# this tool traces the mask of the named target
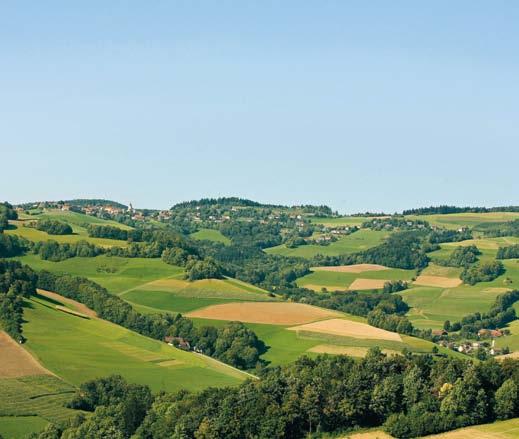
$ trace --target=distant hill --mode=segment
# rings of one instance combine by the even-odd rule
[[[418,215],[441,214],[464,213],[479,213],[502,212],[519,212],[519,206],[507,206],[489,207],[491,208],[483,207],[462,207],[443,205],[438,206],[434,206],[410,209],[402,211],[402,215]]]
[[[37,201],[20,204],[17,205],[17,207],[21,207],[25,209],[33,207],[35,205],[42,205],[45,207],[54,207],[58,205],[68,205],[78,207],[80,208],[88,206],[109,206],[122,209],[127,209],[128,206],[118,202],[112,200],[100,199],[72,199],[70,200],[46,201]]]

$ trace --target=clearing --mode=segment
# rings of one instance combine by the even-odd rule
[[[416,279],[413,283],[415,285],[436,287],[453,288],[459,286],[463,283],[460,279],[444,277],[440,276],[420,275]]]
[[[373,339],[388,340],[402,342],[402,338],[399,334],[371,326],[365,323],[351,321],[349,320],[335,318],[335,319],[324,320],[316,322],[289,328],[289,330],[300,332],[314,332],[334,335],[364,339]]]
[[[222,234],[219,230],[211,229],[200,229],[200,230],[189,235],[191,237],[198,240],[207,240],[215,242],[220,242],[226,245],[230,244],[231,240]]]
[[[304,304],[287,302],[235,302],[227,304],[218,304],[199,310],[187,314],[188,317],[232,321],[237,321],[253,323],[261,323],[279,325],[293,325],[306,323],[318,320],[341,315],[341,313],[325,309]]]
[[[3,331],[0,331],[0,378],[14,378],[28,376],[52,374],[41,365],[18,343],[11,338],[8,334]]]

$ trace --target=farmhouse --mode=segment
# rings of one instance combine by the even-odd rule
[[[478,331],[478,335],[480,338],[489,337],[495,338],[503,336],[503,332],[497,329],[496,330],[492,329],[481,329]]]
[[[164,340],[168,345],[176,347],[187,351],[191,350],[191,347],[189,342],[185,339],[182,337],[166,336],[165,335]]]
[[[447,331],[443,329],[438,329],[440,330],[433,330],[432,333],[433,336],[443,336],[448,335],[448,333]]]

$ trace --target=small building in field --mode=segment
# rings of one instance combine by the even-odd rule
[[[443,336],[448,335],[448,332],[446,330],[442,329],[438,329],[436,330],[432,330],[432,335],[435,336]]]
[[[164,340],[168,345],[176,347],[180,349],[187,350],[187,351],[191,350],[191,347],[189,342],[185,339],[182,337],[166,336],[165,335]]]

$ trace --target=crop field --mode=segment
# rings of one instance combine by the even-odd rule
[[[0,330],[0,378],[12,378],[36,375],[49,374],[49,372],[38,363],[23,347],[4,332]]]
[[[112,293],[117,294],[155,280],[171,276],[182,275],[184,269],[166,264],[161,259],[112,257],[104,255],[92,258],[77,257],[58,262],[44,261],[36,255],[27,255],[15,259],[17,259],[37,270],[45,270],[56,273],[66,273],[86,277],[108,289]]]
[[[446,277],[442,276],[424,275],[419,275],[413,283],[413,285],[434,287],[447,288],[453,288],[461,285],[462,283],[461,279]]]
[[[294,327],[289,328],[290,330],[305,333],[309,332],[334,335],[362,339],[367,339],[388,340],[400,342],[402,341],[401,336],[397,333],[388,331],[371,326],[365,323],[350,321],[350,320],[334,318],[335,319],[324,320]]]
[[[519,435],[519,418],[502,421],[498,421],[494,423],[464,428],[441,434],[429,436],[426,437],[429,439],[516,439]]]
[[[486,223],[495,223],[511,221],[515,219],[519,218],[519,212],[492,212],[488,213],[467,213],[445,214],[423,215],[411,215],[405,217],[414,220],[423,220],[428,222],[432,225],[440,227],[444,227],[450,229],[457,229],[461,227],[474,227]]]
[[[47,375],[38,375],[17,378],[0,378],[0,416],[0,434],[6,438],[22,438],[32,432],[39,431],[50,422],[64,422],[80,412],[65,407],[76,389],[55,376]]]
[[[388,236],[388,232],[379,231],[375,231],[367,229],[362,229],[356,232],[338,239],[337,241],[325,246],[317,245],[305,245],[295,248],[288,248],[283,244],[278,246],[265,249],[266,253],[287,256],[294,256],[307,258],[311,258],[319,254],[330,256],[337,256],[343,254],[349,254],[368,249],[379,244]]]
[[[298,286],[320,291],[323,287],[329,290],[347,290],[357,279],[382,280],[381,285],[368,288],[379,288],[383,287],[384,282],[390,280],[411,280],[415,274],[415,270],[390,269],[365,271],[361,272],[333,271],[327,271],[320,270],[325,267],[316,268],[312,268],[312,273],[302,277],[297,280]],[[355,289],[352,285],[351,289]]]
[[[94,319],[87,320],[55,310],[55,304],[39,298],[33,298],[27,302],[24,314],[25,323],[23,327],[24,333],[28,340],[26,344],[27,349],[36,356],[46,368],[76,386],[85,381],[117,372],[131,382],[149,385],[153,391],[165,390],[174,391],[182,388],[197,390],[212,386],[234,385],[244,379],[245,375],[232,369],[217,370],[209,359],[176,349],[164,343],[140,335],[121,327],[102,320]],[[160,365],[166,361],[167,367]]]
[[[220,242],[224,244],[230,244],[230,239],[223,235],[220,231],[212,229],[202,229],[190,235],[193,239],[203,240],[207,240],[216,242]]]
[[[283,325],[292,325],[301,324],[332,317],[340,316],[342,313],[326,309],[299,303],[285,302],[231,302],[233,303],[213,305],[187,314],[188,317],[192,317],[219,320],[235,321]]]

